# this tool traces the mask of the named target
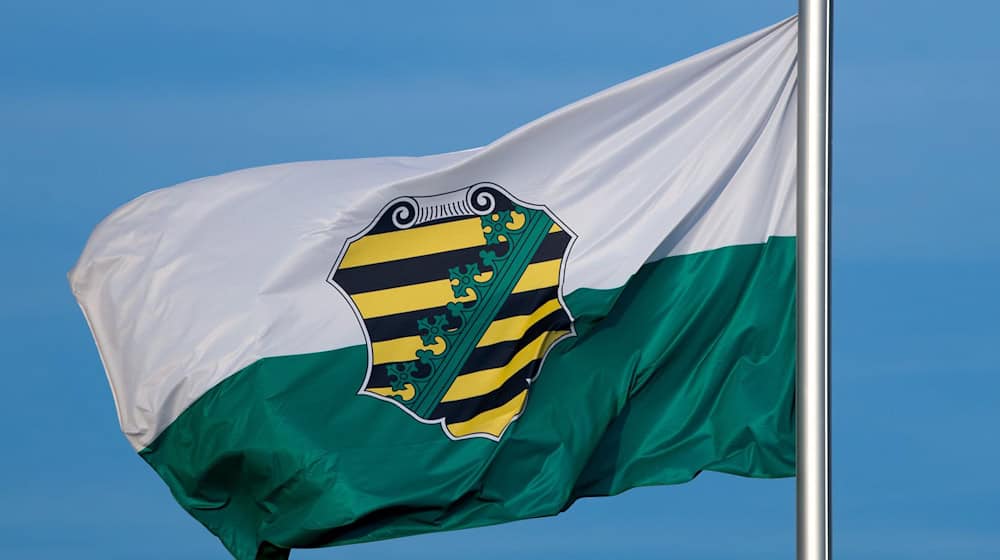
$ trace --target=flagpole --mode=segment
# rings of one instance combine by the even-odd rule
[[[797,560],[830,560],[831,554],[829,355],[829,284],[830,210],[829,199],[830,159],[830,122],[831,0],[799,0],[797,171],[797,239],[798,333],[796,388],[797,424]]]

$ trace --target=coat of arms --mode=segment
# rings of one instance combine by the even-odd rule
[[[574,235],[545,208],[516,200],[494,183],[482,183],[438,196],[400,198],[389,203],[365,230],[348,240],[328,280],[350,299],[365,332],[369,350],[369,369],[359,393],[394,403],[423,423],[439,423],[450,438],[483,437],[497,440],[524,409],[531,382],[536,378],[547,353],[561,339],[573,335],[572,321],[560,294],[563,262]]]

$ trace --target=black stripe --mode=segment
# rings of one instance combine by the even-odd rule
[[[448,314],[446,306],[366,319],[365,324],[370,340],[376,342],[417,335],[417,321],[422,318],[429,317],[439,314]],[[509,296],[498,312],[494,320],[520,315],[530,314],[544,303],[556,297],[557,291],[556,285],[544,288],[513,294]]]
[[[366,385],[366,388],[382,388],[391,386],[391,381],[389,377],[387,368],[389,364],[380,364],[373,366]]]
[[[392,288],[448,278],[450,267],[461,267],[463,272],[466,264],[480,263],[479,252],[486,249],[485,241],[483,245],[433,254],[338,270],[332,279],[349,294],[355,294]]]
[[[549,233],[539,247],[532,259],[532,263],[542,262],[562,258],[570,241],[570,235],[564,231],[560,230],[561,231]]]
[[[504,382],[502,386],[482,396],[438,404],[433,413],[432,418],[445,418],[448,424],[463,422],[471,419],[483,412],[497,408],[509,402],[529,386],[528,380],[534,377],[540,367],[541,359],[535,359],[527,364],[520,370]]]
[[[509,363],[515,354],[545,332],[565,330],[569,329],[570,321],[567,312],[561,307],[535,323],[519,339],[476,348],[472,352],[460,371],[460,374],[501,367]]]
[[[450,267],[463,267],[467,264],[480,264],[483,271],[488,269],[481,265],[480,251],[488,249],[485,245],[362,266],[338,270],[332,279],[349,294],[354,294],[392,288],[448,278]],[[563,231],[549,233],[531,260],[532,263],[558,259],[563,256],[570,239],[569,235]]]

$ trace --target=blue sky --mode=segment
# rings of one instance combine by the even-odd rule
[[[94,224],[115,207],[145,191],[205,175],[274,162],[384,155],[418,155],[477,146],[568,102],[784,18],[796,10],[794,0],[645,1],[641,2],[386,3],[246,2],[24,2],[5,5],[0,23],[0,249],[6,264],[0,277],[0,336],[5,404],[0,410],[0,557],[26,559],[226,559],[222,546],[181,510],[120,434],[96,350],[64,280]],[[1000,182],[993,171],[999,144],[1000,43],[995,40],[996,2],[877,1],[837,3],[836,27],[834,181],[834,490],[836,550],[840,559],[961,559],[1000,558],[1000,481],[997,477],[1000,371],[994,352],[1000,342],[1000,219]],[[687,485],[636,490],[612,499],[585,500],[560,517],[484,529],[302,553],[292,557],[314,559],[579,558],[791,559],[794,554],[794,483],[706,475]]]

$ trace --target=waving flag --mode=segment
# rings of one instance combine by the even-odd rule
[[[96,228],[69,279],[99,347],[126,438],[165,481],[180,504],[219,538],[237,559],[285,558],[291,548],[344,544],[556,514],[580,497],[612,495],[636,486],[684,482],[706,469],[757,477],[791,476],[794,466],[796,22],[794,18],[566,106],[479,149],[425,157],[303,162],[239,171],[150,192],[115,211]]]

